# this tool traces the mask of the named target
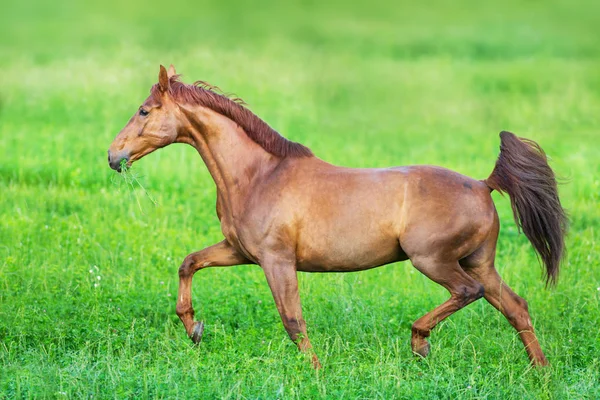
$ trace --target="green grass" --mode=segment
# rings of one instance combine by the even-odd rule
[[[407,3],[341,2],[337,4],[272,2],[255,5],[218,2],[201,4],[112,1],[99,2],[13,3],[2,7],[0,27],[0,398],[349,398],[405,398],[576,399],[600,397],[600,143],[600,9],[596,1],[509,2],[440,1],[424,6]],[[497,156],[501,129],[538,141],[549,154],[556,172],[569,180],[560,193],[572,219],[567,256],[557,288],[545,291],[538,262],[526,238],[517,234],[507,199],[494,195],[502,223],[496,266],[506,281],[529,302],[533,322],[551,367],[532,370],[515,330],[488,304],[480,300],[443,322],[431,336],[432,354],[420,362],[410,352],[410,327],[413,321],[446,299],[446,292],[405,263],[352,274],[300,274],[301,295],[310,336],[325,369],[315,373],[286,336],[261,270],[254,266],[205,270],[195,275],[193,295],[196,312],[207,324],[202,345],[193,347],[174,312],[179,264],[186,255],[222,239],[215,211],[215,187],[198,154],[188,146],[170,146],[134,164],[138,184],[117,185],[105,158],[107,147],[156,82],[159,64],[174,64],[187,82],[204,79],[242,97],[256,113],[289,138],[306,144],[320,157],[336,164],[357,167],[436,163],[477,178],[488,177]],[[157,200],[155,208],[144,191]]]
[[[143,214],[142,202],[139,198],[147,198],[154,206],[158,206],[156,199],[148,191],[140,180],[142,177],[128,166],[126,160],[122,159],[120,163],[120,173],[113,178],[113,182],[117,187],[120,190],[124,188],[124,191],[129,193],[129,198],[134,198],[139,207],[139,209]],[[144,195],[140,197],[140,193]]]

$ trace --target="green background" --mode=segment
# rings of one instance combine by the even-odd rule
[[[151,2],[110,0],[101,2],[4,2],[0,14],[0,398],[367,398],[518,398],[600,398],[600,238],[600,4],[596,1],[469,1],[329,3],[315,2]],[[288,138],[302,142],[327,161],[356,168],[412,164],[438,164],[482,180],[490,174],[498,153],[498,132],[505,129],[538,141],[550,156],[552,167],[568,182],[559,188],[571,218],[568,252],[557,288],[545,291],[535,253],[513,222],[508,199],[494,194],[501,221],[497,266],[504,279],[529,302],[533,322],[551,366],[541,370],[531,369],[517,334],[500,313],[482,299],[444,321],[431,335],[432,353],[426,360],[415,360],[410,351],[410,327],[413,321],[448,298],[447,292],[404,263],[353,274],[300,274],[301,294],[311,339],[325,367],[317,373],[296,350],[283,329],[261,270],[255,266],[205,270],[196,275],[193,293],[197,315],[208,324],[202,344],[193,347],[175,313],[178,267],[186,255],[222,239],[215,211],[215,187],[196,150],[182,145],[166,148],[136,163],[132,170],[159,206],[154,206],[140,188],[133,190],[106,165],[106,149],[157,81],[158,65],[173,63],[186,82],[203,79],[243,98],[252,110]]]

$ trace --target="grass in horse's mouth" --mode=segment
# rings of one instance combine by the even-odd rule
[[[126,159],[122,159],[120,162],[120,171],[124,173],[126,173],[128,171],[129,167],[127,165],[127,161]]]
[[[123,159],[120,163],[120,172],[118,176],[123,179],[121,180],[117,178],[113,180],[113,184],[114,183],[120,188],[124,184],[127,188],[130,196],[134,196],[139,207],[143,214],[142,207],[138,193],[139,190],[141,190],[154,206],[159,206],[156,200],[149,192],[140,181],[141,175],[131,171],[131,167],[127,165],[127,161]]]

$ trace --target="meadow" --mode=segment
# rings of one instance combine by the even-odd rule
[[[258,3],[118,1],[49,3],[38,1],[3,4],[0,21],[0,398],[395,399],[600,399],[600,8],[595,1],[500,2],[438,1],[422,5],[408,2],[262,2]],[[357,167],[427,164],[441,165],[482,180],[490,174],[497,156],[501,129],[535,140],[545,149],[557,174],[564,178],[559,192],[571,219],[568,249],[557,287],[545,289],[539,264],[527,239],[516,230],[508,198],[493,194],[502,223],[496,267],[511,287],[527,300],[540,343],[552,365],[533,370],[517,334],[501,314],[482,299],[442,322],[431,335],[431,356],[419,361],[410,352],[410,326],[418,318],[448,298],[448,292],[416,271],[408,262],[350,274],[300,274],[300,291],[311,340],[325,368],[315,372],[286,335],[260,267],[206,268],[194,277],[193,297],[197,315],[207,323],[202,344],[193,346],[175,313],[179,266],[186,255],[222,239],[215,211],[215,186],[199,155],[189,145],[170,146],[137,162],[132,169],[156,206],[136,183],[129,185],[107,166],[107,147],[157,82],[158,66],[173,63],[186,82],[203,79],[243,98],[255,113],[288,138],[306,144],[319,157],[336,164]]]

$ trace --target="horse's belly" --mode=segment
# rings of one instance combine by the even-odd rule
[[[315,272],[337,272],[358,271],[372,268],[393,262],[408,259],[400,245],[397,238],[393,235],[386,235],[384,231],[377,234],[357,231],[349,232],[338,232],[331,230],[307,237],[300,241],[297,251],[297,267],[298,271]]]

